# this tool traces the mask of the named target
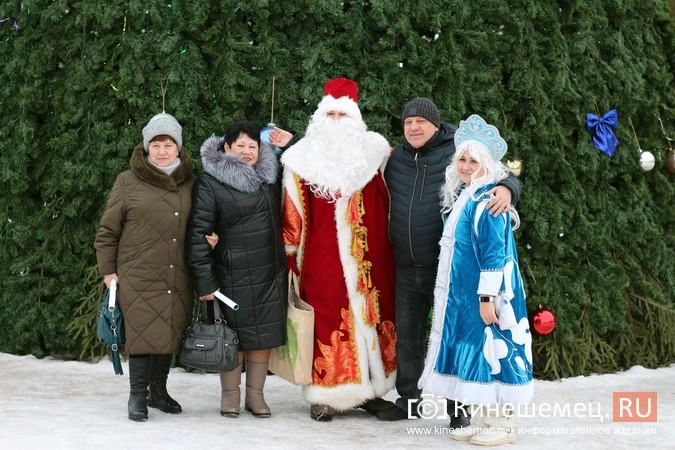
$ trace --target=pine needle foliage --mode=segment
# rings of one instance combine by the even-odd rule
[[[343,75],[359,81],[359,103],[367,124],[396,144],[402,140],[400,112],[408,100],[423,95],[437,102],[444,120],[455,123],[475,112],[498,126],[510,145],[507,159],[523,161],[523,196],[517,207],[523,222],[516,236],[531,314],[541,305],[555,312],[558,328],[549,336],[533,336],[537,377],[552,378],[621,370],[638,363],[650,368],[675,362],[675,275],[674,175],[667,173],[664,158],[675,132],[675,28],[671,0],[560,1],[492,0],[400,0],[184,1],[5,0],[0,7],[0,41],[0,106],[3,113],[0,135],[0,351],[40,356],[69,354],[86,359],[100,355],[91,326],[101,286],[96,281],[93,241],[114,177],[128,167],[130,155],[148,118],[163,110],[176,116],[184,128],[183,142],[199,169],[198,148],[207,137],[220,134],[233,119],[247,118],[264,125],[271,121],[286,129],[303,131],[320,98],[325,80]],[[618,149],[611,159],[595,149],[585,125],[586,113],[603,114],[614,107],[619,112]],[[657,166],[645,173],[638,164],[640,150],[653,151]]]

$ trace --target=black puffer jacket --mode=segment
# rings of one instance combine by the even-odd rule
[[[287,281],[285,254],[280,232],[280,187],[278,181],[279,163],[271,148],[263,142],[257,163],[250,167],[241,158],[222,152],[224,139],[213,137],[203,143],[201,153],[205,175],[195,182],[192,198],[192,212],[188,226],[186,245],[187,262],[192,274],[198,297],[219,290],[239,304],[237,312],[221,304],[229,325],[238,332],[241,351],[267,349],[285,344],[286,302]],[[213,252],[203,238],[214,231],[220,236],[218,243]]]
[[[445,170],[455,152],[454,135],[457,127],[451,124],[443,123],[437,133],[422,147],[415,149],[406,142],[397,146],[394,150],[386,166],[385,177],[391,197],[391,206],[389,232],[394,251],[395,262],[399,265],[434,266],[438,264],[439,244],[443,226],[440,202],[440,190],[445,180]],[[521,187],[516,177],[511,174],[498,184],[508,187],[512,194],[512,203],[516,203],[520,197]]]

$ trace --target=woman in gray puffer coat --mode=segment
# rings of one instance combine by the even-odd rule
[[[260,141],[260,130],[253,122],[239,121],[229,126],[224,137],[213,137],[206,140],[200,150],[205,174],[197,180],[193,189],[191,214],[186,239],[186,256],[197,294],[202,301],[213,301],[215,291],[219,290],[240,305],[236,312],[217,301],[230,325],[239,336],[240,364],[233,371],[221,373],[221,415],[228,417],[238,417],[240,410],[240,383],[243,358],[246,359],[246,387],[245,408],[257,417],[271,417],[271,412],[264,399],[263,388],[267,373],[270,349],[285,344],[287,289],[286,257],[281,237],[280,222],[281,208],[278,160],[270,146]],[[213,232],[218,235],[219,241],[213,252],[203,237]]]

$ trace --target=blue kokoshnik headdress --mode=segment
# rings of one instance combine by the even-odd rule
[[[468,143],[472,141],[483,145],[487,150],[493,160],[500,161],[507,151],[508,147],[507,143],[500,135],[498,129],[494,126],[486,123],[484,119],[477,114],[473,114],[465,120],[459,121],[459,127],[454,135],[454,139],[456,150],[459,151]]]

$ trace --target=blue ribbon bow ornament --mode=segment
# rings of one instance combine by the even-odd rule
[[[595,115],[587,112],[587,130],[594,134],[592,139],[595,147],[610,157],[614,154],[616,147],[619,142],[612,129],[618,127],[618,114],[616,109],[612,109],[601,117]]]

